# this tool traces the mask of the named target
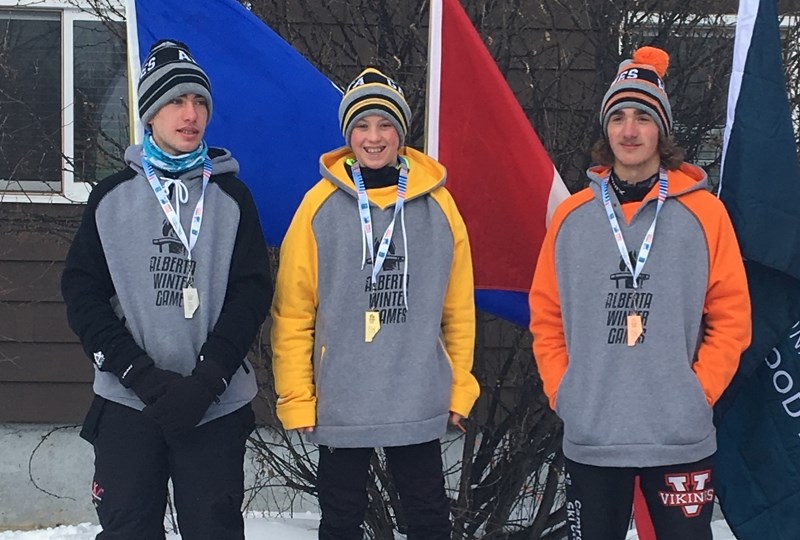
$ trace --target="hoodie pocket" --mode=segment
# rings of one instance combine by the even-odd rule
[[[454,370],[453,366],[453,362],[446,349],[443,339],[439,336],[438,342],[440,350],[448,368],[451,375],[451,379]]]
[[[326,352],[326,348],[324,345],[320,347],[320,351],[316,363],[314,367],[315,374],[314,381],[317,388],[317,393],[319,393],[319,387],[323,385],[324,364],[324,360]]]
[[[98,437],[98,428],[103,411],[107,400],[97,395],[95,395],[82,425],[82,427],[79,436],[91,444]]]
[[[572,364],[568,362],[567,368],[564,373],[556,388],[554,407],[554,411],[559,417],[563,419],[562,412],[562,403],[566,401],[567,397],[566,395],[568,391],[567,384],[571,370]]]

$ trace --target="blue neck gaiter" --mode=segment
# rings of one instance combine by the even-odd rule
[[[173,173],[181,173],[202,165],[207,155],[208,151],[207,143],[203,140],[197,149],[189,153],[175,156],[165,153],[154,141],[151,133],[145,132],[143,147],[144,156],[153,166],[163,171]]]

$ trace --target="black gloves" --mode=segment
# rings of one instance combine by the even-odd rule
[[[123,386],[134,391],[139,398],[147,405],[155,403],[157,399],[163,395],[170,383],[182,378],[181,374],[171,371],[162,369],[155,366],[152,359],[146,355],[141,355],[135,359],[119,377]]]
[[[191,376],[170,382],[162,396],[144,409],[143,413],[157,422],[162,428],[166,435],[172,435],[187,431],[195,427],[202,418],[209,407],[227,387],[228,381],[224,376],[223,368],[211,360],[203,361],[203,356]]]
[[[216,397],[205,381],[195,374],[171,383],[168,387],[166,393],[153,404],[144,408],[143,413],[157,422],[162,428],[165,434],[175,434],[189,430],[196,426]]]

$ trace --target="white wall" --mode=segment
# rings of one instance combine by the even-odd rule
[[[0,530],[24,530],[87,522],[98,523],[91,500],[90,492],[93,470],[93,454],[91,445],[79,437],[80,428],[76,426],[50,426],[38,424],[0,424]],[[289,492],[284,488],[268,488],[258,492],[248,506],[249,510],[277,512],[294,512],[317,511],[315,498]],[[263,480],[265,474],[269,474],[267,466],[256,462],[252,453],[248,452],[246,460],[246,486],[252,486],[257,476]]]
[[[78,437],[78,426],[49,426],[25,424],[2,424],[0,428],[0,523],[0,529],[24,529],[65,524],[96,521],[90,495],[93,456],[90,445]]]

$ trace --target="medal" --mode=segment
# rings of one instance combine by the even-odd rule
[[[211,177],[212,169],[211,160],[206,156],[203,166],[202,187],[201,195],[196,205],[191,222],[190,232],[188,238],[180,222],[180,217],[173,207],[164,188],[159,181],[151,164],[143,156],[142,165],[150,185],[160,204],[163,211],[176,235],[186,250],[189,267],[186,287],[182,289],[184,313],[185,319],[191,319],[200,305],[198,291],[194,286],[194,268],[191,253],[199,236],[203,216],[204,198],[205,192]]]
[[[199,306],[199,294],[197,290],[194,286],[194,275],[193,268],[190,267],[186,286],[182,290],[183,296],[184,318],[191,319]]]
[[[184,318],[191,319],[199,306],[199,297],[197,289],[192,286],[188,286],[182,289],[183,295]]]
[[[668,191],[667,171],[660,167],[659,176],[659,184],[657,204],[653,220],[643,240],[634,266],[631,261],[621,229],[609,196],[608,187],[610,175],[601,182],[601,193],[602,199],[616,244],[623,262],[631,275],[632,281],[632,287],[638,292],[634,298],[638,300],[639,277],[649,255],[653,243],[657,220],[665,202]],[[627,345],[632,348],[644,332],[642,318],[640,314],[632,310],[627,316]],[[634,308],[639,303],[635,301]]]
[[[629,347],[633,347],[643,332],[642,318],[638,313],[632,312],[627,317],[627,344]]]
[[[365,311],[365,342],[370,343],[373,341],[374,337],[380,329],[380,316],[378,311]]]

